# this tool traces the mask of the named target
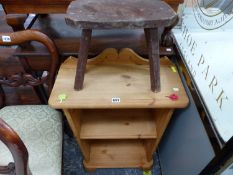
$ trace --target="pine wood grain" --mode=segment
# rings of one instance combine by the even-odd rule
[[[152,139],[156,139],[157,135],[156,132],[155,121],[153,116],[153,111],[150,109],[114,109],[116,110],[98,109],[99,110],[93,109],[95,110],[82,110],[83,115],[81,120],[82,126],[81,124],[80,138],[83,139],[144,139],[148,138]]]
[[[174,109],[158,109],[154,111],[153,117],[154,115],[154,121],[156,126],[157,132],[157,139],[155,140],[149,140],[145,141],[145,147],[148,161],[152,159],[152,156],[154,152],[155,152],[161,139],[168,124],[172,116]]]
[[[73,89],[77,61],[75,58],[71,57],[62,64],[60,69],[51,95],[49,101],[49,103],[52,107],[61,109],[74,108],[119,108],[183,108],[188,104],[188,100],[187,96],[177,72],[173,72],[171,68],[172,64],[168,59],[164,58],[161,61],[161,91],[158,93],[151,92],[150,87],[149,65],[146,60],[139,64],[143,60],[130,49],[124,49],[125,54],[118,54],[113,48],[111,51],[105,50],[97,59],[104,64],[91,64],[91,60],[87,65],[84,84],[84,89],[81,91],[76,91]],[[179,88],[179,91],[175,93],[178,95],[178,101],[173,101],[167,97],[171,94],[174,93],[173,88]],[[61,104],[58,96],[63,93],[67,94],[67,97]],[[121,99],[120,103],[112,103],[112,97],[117,97]]]
[[[91,150],[90,155],[90,161],[88,162],[84,161],[84,165],[87,169],[98,168],[114,168],[116,167],[121,168],[134,167],[148,169],[152,166],[153,162],[153,160],[149,161],[146,160],[146,156],[144,147],[142,141],[138,140],[130,140],[112,141],[108,141],[110,140],[104,141],[105,140],[101,141],[94,141],[91,143],[90,150]]]
[[[90,147],[88,143],[84,140],[81,140],[80,137],[80,132],[81,124],[80,120],[81,114],[81,110],[74,110],[71,109],[67,110],[63,110],[69,124],[75,137],[75,138],[79,145],[81,150],[84,157],[84,160],[89,161],[90,157]]]
[[[110,48],[105,50],[99,55],[92,59],[88,60],[85,83],[83,91],[75,91],[73,88],[77,59],[72,57],[68,58],[62,65],[58,74],[49,102],[53,107],[63,109],[82,151],[84,158],[84,167],[88,170],[93,170],[97,168],[125,168],[134,167],[146,169],[150,169],[153,163],[152,155],[155,151],[170,120],[174,109],[185,107],[188,103],[188,99],[177,72],[172,71],[171,66],[175,66],[165,57],[160,60],[161,69],[161,92],[157,93],[150,92],[150,77],[148,60],[141,57],[129,49],[124,49],[119,52],[115,49]],[[180,90],[175,92],[178,96],[178,101],[173,101],[167,97],[174,92],[173,88],[177,88]],[[61,103],[58,97],[61,93],[67,96]],[[119,103],[112,103],[112,97],[116,97],[120,98]]]

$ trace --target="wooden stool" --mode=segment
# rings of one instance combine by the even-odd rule
[[[74,89],[81,90],[83,86],[84,77],[85,69],[87,61],[88,53],[88,49],[90,45],[92,29],[137,29],[142,28],[144,29],[148,47],[150,64],[150,70],[151,90],[154,91],[159,92],[161,88],[160,85],[160,79],[159,46],[160,35],[157,28],[162,28],[174,25],[177,20],[177,15],[165,2],[153,0],[121,0],[117,1],[113,0],[80,0],[76,1],[73,1],[68,8],[67,12],[66,21],[67,24],[82,29],[82,34],[80,42],[79,59],[77,66],[76,73]]]

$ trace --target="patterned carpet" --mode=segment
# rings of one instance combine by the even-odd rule
[[[98,169],[94,172],[92,173],[88,173],[84,170],[82,162],[83,158],[82,157],[81,152],[74,138],[72,137],[70,137],[66,134],[64,134],[64,151],[63,155],[64,169],[64,175],[143,175],[143,171],[140,169]],[[160,170],[160,168],[158,158],[155,153],[153,158],[154,160],[154,165],[152,171],[152,175],[161,175]]]

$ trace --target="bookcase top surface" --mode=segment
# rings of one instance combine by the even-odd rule
[[[174,65],[166,57],[161,59],[161,64],[160,68],[161,74],[161,91],[157,93],[151,91],[150,86],[150,76],[148,60],[142,58],[129,49],[124,49],[119,53],[114,49],[107,49],[98,56],[88,61],[85,76],[83,89],[79,91],[74,90],[74,82],[76,70],[77,59],[73,57],[69,57],[61,66],[49,100],[49,105],[57,109],[66,109],[77,108],[81,109],[110,108],[184,108],[188,103],[188,98],[184,89],[178,73]],[[176,100],[169,98],[172,94],[176,96]]]

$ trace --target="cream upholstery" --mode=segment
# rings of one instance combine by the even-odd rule
[[[46,105],[28,105],[24,106],[11,106],[0,109],[0,117],[14,129],[23,141],[27,148],[29,153],[29,166],[31,171],[33,175],[61,175],[62,155],[62,117],[60,113]],[[10,162],[13,162],[13,159],[9,151],[4,144],[0,140],[0,165],[6,165]]]

